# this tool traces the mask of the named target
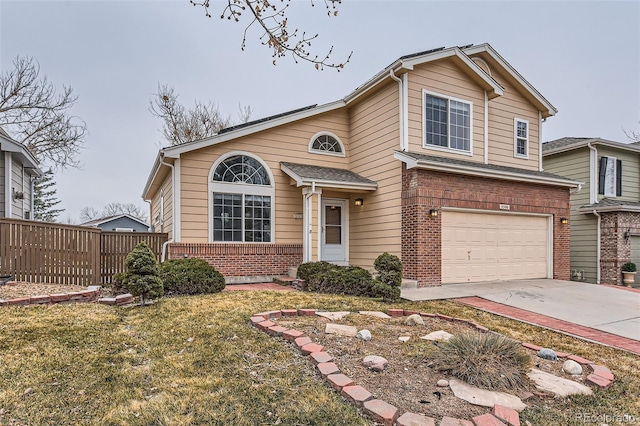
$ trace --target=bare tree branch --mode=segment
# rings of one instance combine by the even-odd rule
[[[70,87],[64,86],[62,92],[58,93],[53,85],[48,81],[46,76],[41,77],[38,63],[33,58],[17,56],[13,62],[13,69],[0,74],[0,126],[13,137],[26,146],[42,162],[50,163],[57,168],[78,167],[77,157],[83,147],[87,130],[86,123],[77,117],[70,115],[68,111],[77,99]]]
[[[339,71],[349,62],[353,51],[349,54],[346,60],[341,62],[329,62],[334,49],[332,45],[324,56],[312,54],[310,49],[312,41],[318,38],[318,34],[310,36],[303,31],[300,36],[298,28],[289,33],[286,13],[291,0],[281,0],[284,5],[279,8],[268,0],[227,0],[227,4],[221,13],[220,18],[239,22],[244,12],[249,10],[251,19],[244,30],[241,47],[243,51],[246,45],[248,30],[255,24],[262,28],[263,33],[260,37],[261,43],[272,49],[273,64],[275,65],[278,59],[290,55],[297,64],[299,59],[313,63],[316,69],[322,70],[326,67],[335,69]],[[341,0],[323,0],[329,17],[338,15],[337,5],[341,3]],[[211,18],[210,8],[211,0],[205,0],[201,1],[189,0],[195,6],[202,6],[205,10],[205,15]],[[311,6],[315,6],[314,1],[310,0]]]
[[[220,130],[233,124],[231,119],[222,115],[216,104],[211,102],[207,104],[197,101],[192,109],[187,110],[183,105],[178,102],[178,96],[173,88],[165,84],[158,84],[158,92],[150,102],[149,111],[155,116],[163,120],[162,132],[165,139],[173,146],[201,139],[215,135]],[[251,107],[238,107],[244,115],[240,118],[248,120],[252,111]]]

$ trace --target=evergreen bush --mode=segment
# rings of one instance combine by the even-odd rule
[[[173,259],[161,264],[161,276],[166,294],[173,295],[187,295],[216,293],[222,291],[225,286],[225,280],[222,274],[204,260],[195,258]]]
[[[127,271],[124,284],[129,291],[135,296],[141,296],[141,305],[145,305],[145,299],[156,299],[162,297],[164,291],[162,281],[159,276],[159,268],[154,254],[146,243],[141,242],[127,255],[126,260]]]

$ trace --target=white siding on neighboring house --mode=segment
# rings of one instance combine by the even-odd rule
[[[11,181],[12,189],[11,196],[12,202],[11,217],[18,219],[31,218],[31,177],[20,163],[12,159],[11,174]],[[22,197],[15,197],[14,194],[22,194]]]

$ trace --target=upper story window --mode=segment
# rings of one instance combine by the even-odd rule
[[[320,132],[312,137],[309,144],[309,152],[316,153],[339,156],[344,157],[344,146],[337,136],[329,132]]]
[[[614,157],[601,156],[600,160],[599,169],[599,189],[598,193],[608,197],[622,196],[622,162]]]
[[[427,148],[431,148],[460,151],[471,154],[472,150],[472,103],[462,100],[442,95],[432,93],[424,90],[424,115],[425,127],[424,142],[423,146]]]
[[[272,227],[274,214],[273,203],[274,190],[272,184],[272,178],[268,170],[258,158],[244,154],[231,154],[212,168],[211,177],[209,184],[210,202],[210,240],[217,242],[272,242]]]
[[[520,158],[528,159],[529,153],[529,122],[526,120],[515,118],[514,121],[514,156]]]

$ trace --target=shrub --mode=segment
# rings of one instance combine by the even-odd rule
[[[164,291],[162,281],[159,276],[159,268],[154,254],[150,248],[144,242],[140,242],[126,257],[127,272],[124,280],[124,284],[129,291],[135,296],[141,295],[141,304],[144,305],[146,297],[154,299],[162,297]]]
[[[126,286],[127,273],[117,273],[113,275],[110,286],[112,290],[115,294],[121,294],[127,291]]]
[[[623,272],[636,272],[637,270],[636,264],[632,262],[626,262],[621,268]]]
[[[385,252],[376,258],[373,265],[378,273],[373,289],[375,296],[380,297],[386,302],[394,302],[399,300],[400,296],[400,288],[402,281],[402,263],[398,257]]]
[[[308,275],[307,286],[308,291],[320,292],[325,293],[369,297],[373,296],[372,288],[373,284],[371,273],[365,269],[355,266],[344,267],[331,264],[324,262],[316,262],[324,265],[305,266],[303,270],[303,277],[308,269],[315,272]]]
[[[433,355],[433,364],[435,369],[452,375],[472,385],[492,390],[509,391],[524,389],[528,379],[526,375],[532,362],[530,355],[516,342],[505,337],[492,333],[480,334],[468,332],[453,336],[449,341],[440,343]]]
[[[317,262],[309,262],[301,264],[297,269],[297,278],[301,279],[308,282],[313,277],[319,274],[327,272],[338,267],[339,266],[323,261]]]
[[[204,260],[195,258],[173,259],[161,264],[161,276],[166,294],[180,294],[184,295],[203,294],[207,294],[220,292],[225,286],[225,280],[222,274]]]

